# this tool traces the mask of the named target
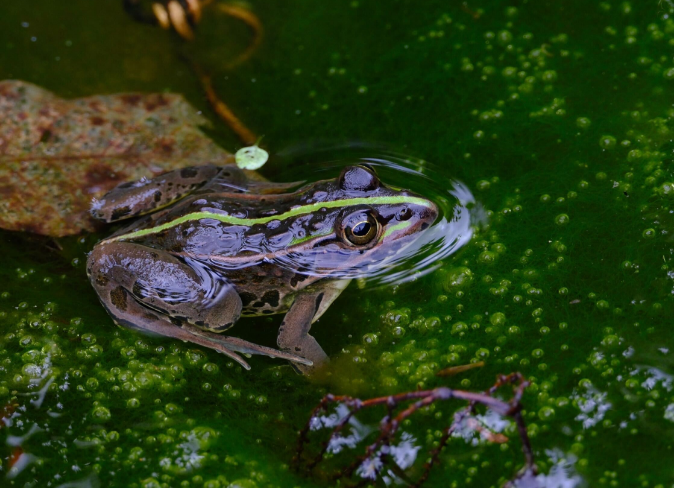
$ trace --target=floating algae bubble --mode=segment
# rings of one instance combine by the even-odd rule
[[[366,279],[370,285],[386,285],[403,283],[415,279],[431,272],[439,267],[441,261],[455,252],[470,240],[474,228],[485,220],[483,209],[478,205],[469,189],[461,182],[443,177],[434,164],[375,146],[361,145],[319,147],[320,149],[304,147],[284,151],[276,156],[280,159],[285,159],[283,166],[288,177],[306,176],[308,181],[335,179],[345,166],[363,164],[375,170],[382,182],[395,190],[407,190],[433,201],[438,208],[439,214],[432,227],[408,239],[406,237],[393,255],[371,256],[361,264],[337,271],[322,271],[334,268],[328,260],[335,259],[334,254],[321,264],[322,255],[292,254],[277,258],[276,263],[289,269],[311,270],[307,274],[326,275],[336,278],[353,278]],[[279,179],[286,175],[280,174]]]

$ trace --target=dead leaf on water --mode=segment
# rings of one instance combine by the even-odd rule
[[[207,163],[224,164],[233,162],[233,156],[218,146],[199,130],[198,126],[208,124],[205,119],[178,94],[115,94],[67,100],[30,83],[19,81],[2,81],[0,85],[0,227],[8,230],[23,231],[58,237],[94,230],[97,225],[88,212],[91,199],[102,195],[120,183],[153,176],[177,168]]]

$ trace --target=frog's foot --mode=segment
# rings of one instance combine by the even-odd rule
[[[282,350],[292,352],[311,360],[313,365],[309,366],[299,363],[292,363],[293,368],[299,373],[311,375],[329,363],[329,358],[314,337],[309,334],[312,324],[319,319],[332,303],[348,285],[351,280],[328,280],[311,286],[299,293],[286,314],[280,327],[277,341],[278,345]]]
[[[265,355],[274,358],[284,359],[299,364],[310,367],[314,364],[311,360],[286,352],[260,345],[249,342],[239,338],[229,336],[225,336],[201,329],[193,325],[185,323],[181,327],[188,332],[209,342],[216,344],[234,352],[238,352],[244,354],[250,354]]]
[[[292,364],[298,373],[311,374],[317,369],[328,363],[328,357],[316,340],[309,333],[313,319],[319,307],[324,295],[323,293],[307,293],[298,296],[284,318],[283,322],[279,329],[278,342],[279,347],[286,351],[291,351],[310,359],[312,364],[308,366],[301,364]]]

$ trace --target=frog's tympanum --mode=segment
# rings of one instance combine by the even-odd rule
[[[291,192],[299,184],[279,184],[252,180],[238,167],[209,165],[173,171],[149,180],[122,184],[93,204],[92,215],[106,223],[141,216],[138,220],[97,244],[87,259],[87,273],[105,308],[118,324],[212,348],[227,355],[249,368],[237,353],[261,354],[290,360],[297,370],[308,373],[327,362],[327,355],[308,331],[353,278],[380,268],[435,221],[438,211],[434,203],[413,193],[384,185],[370,166],[347,166],[337,179],[308,184]],[[278,336],[279,351],[222,334],[242,316],[256,316],[286,312]]]

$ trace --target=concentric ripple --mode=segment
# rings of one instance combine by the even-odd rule
[[[322,257],[311,253],[293,253],[282,255],[275,259],[275,263],[284,268],[296,270],[301,269],[303,273],[322,276],[329,275],[334,278],[355,278],[367,280],[369,285],[387,285],[403,283],[430,273],[441,265],[441,261],[454,253],[470,240],[474,229],[483,219],[481,211],[468,187],[459,181],[448,179],[441,174],[434,165],[428,162],[377,148],[349,146],[337,148],[333,147],[309,153],[305,148],[281,155],[286,158],[301,162],[288,165],[296,179],[297,173],[311,174],[310,180],[334,179],[345,165],[366,164],[374,168],[383,183],[389,186],[414,192],[434,202],[439,210],[438,218],[430,228],[404,241],[393,255],[376,256],[356,262],[347,268],[330,271],[331,265],[339,256]],[[328,155],[333,157],[326,161]]]

